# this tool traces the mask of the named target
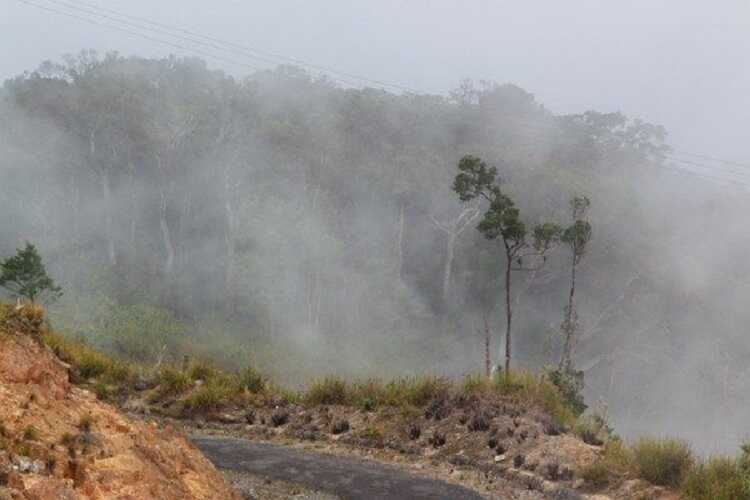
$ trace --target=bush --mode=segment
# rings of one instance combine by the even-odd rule
[[[612,474],[609,466],[603,459],[583,467],[578,471],[579,476],[585,481],[599,488],[608,485],[612,479]]]
[[[676,439],[665,439],[641,438],[632,446],[633,459],[642,478],[656,485],[675,487],[679,486],[688,471],[693,464],[693,457],[689,446],[686,442]]]
[[[182,394],[186,391],[193,385],[192,382],[186,373],[172,366],[164,366],[159,372],[157,376],[158,389],[156,393],[159,397],[174,396]]]
[[[345,381],[340,378],[332,376],[328,376],[323,379],[314,382],[307,391],[304,397],[306,403],[313,405],[340,405],[347,404],[350,400],[348,387]]]
[[[558,389],[565,403],[575,416],[579,416],[586,410],[587,406],[584,402],[582,391],[584,387],[584,375],[583,371],[556,369],[548,369],[545,374],[549,379]]]
[[[399,406],[408,405],[418,407],[422,407],[426,405],[434,399],[447,397],[451,387],[450,381],[439,377],[426,376],[424,377],[417,377],[403,378],[392,381],[384,386],[383,404],[394,406]]]
[[[205,412],[217,409],[226,404],[236,393],[237,387],[226,378],[214,377],[200,387],[194,392],[185,398],[183,402],[185,409],[192,412]]]
[[[98,400],[104,401],[108,401],[111,396],[111,392],[108,385],[102,382],[97,382],[93,388]]]
[[[216,375],[217,370],[206,361],[193,361],[190,365],[187,371],[187,374],[190,379],[194,381],[198,380],[207,381]]]
[[[252,367],[247,367],[238,374],[238,383],[241,388],[255,394],[264,392],[265,388],[265,379],[261,374]]]
[[[544,376],[539,377],[526,372],[504,372],[496,374],[493,380],[493,386],[498,393],[511,398],[519,402],[536,405],[542,408],[559,424],[565,426],[572,426],[576,420],[574,413],[567,405],[558,388]]]
[[[681,490],[685,497],[694,500],[741,500],[750,499],[749,477],[743,472],[738,461],[724,457],[716,457],[695,466],[687,473]]]

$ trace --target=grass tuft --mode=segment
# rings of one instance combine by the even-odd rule
[[[687,442],[677,439],[640,438],[632,447],[633,460],[637,467],[640,476],[653,484],[670,487],[676,487],[680,485],[683,479],[694,463],[694,458]]]

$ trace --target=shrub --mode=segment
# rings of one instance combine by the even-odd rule
[[[104,401],[108,401],[111,396],[110,390],[108,385],[102,382],[97,382],[93,388],[96,395],[99,400]]]
[[[548,369],[545,374],[549,379],[558,389],[565,403],[575,416],[579,416],[586,410],[587,406],[584,402],[582,391],[584,387],[584,375],[583,371],[568,370],[562,369]]]
[[[484,375],[478,374],[470,374],[465,376],[461,388],[462,391],[467,394],[473,394],[483,392],[492,388],[492,380]]]
[[[687,473],[681,490],[685,497],[694,500],[745,500],[750,498],[750,492],[747,475],[742,470],[737,460],[724,457],[716,457],[695,466]]]
[[[158,385],[157,394],[160,397],[180,395],[192,386],[192,382],[186,373],[172,366],[164,366],[159,372],[157,376],[157,381]]]
[[[573,412],[565,402],[558,388],[544,376],[538,377],[526,372],[504,372],[496,374],[493,380],[493,386],[499,394],[512,398],[518,402],[536,405],[544,409],[559,425],[570,426],[575,423],[576,418]]]
[[[198,380],[207,381],[217,374],[217,370],[206,361],[193,361],[190,365],[187,371],[187,374],[190,379],[194,381]]]
[[[278,427],[284,425],[288,422],[289,418],[289,413],[282,409],[276,409],[271,416],[271,421],[274,427]]]
[[[374,426],[370,425],[358,433],[362,438],[373,441],[379,441],[383,439],[383,434],[381,430]]]
[[[371,412],[375,410],[377,406],[377,401],[371,397],[367,397],[362,400],[361,405],[362,409],[367,412]]]
[[[449,381],[442,378],[430,376],[423,377],[414,377],[397,379],[386,384],[384,388],[383,403],[392,406],[398,406],[409,405],[417,407],[422,407],[426,405],[434,399],[447,397],[451,387]]]
[[[602,487],[608,485],[612,479],[612,473],[607,463],[603,459],[583,467],[578,471],[579,476],[585,481],[597,487]]]
[[[693,456],[688,444],[682,440],[672,439],[641,438],[632,446],[633,459],[642,478],[656,485],[675,487],[679,485],[693,463]]]
[[[230,379],[224,378],[216,377],[211,379],[200,387],[194,392],[185,398],[183,403],[186,410],[194,412],[204,412],[217,409],[226,404],[236,392],[237,387],[231,383]]]
[[[350,425],[348,420],[344,419],[338,419],[332,424],[331,429],[332,434],[341,434],[346,432],[350,429]]]
[[[332,376],[328,376],[323,379],[316,381],[311,385],[304,396],[305,402],[312,405],[325,404],[334,404],[343,405],[350,401],[348,388],[346,382],[340,378]]]
[[[247,367],[238,374],[238,381],[239,385],[242,389],[246,389],[250,392],[255,394],[264,392],[265,388],[265,379],[259,372],[252,367]]]

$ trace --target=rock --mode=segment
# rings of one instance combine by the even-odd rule
[[[503,461],[506,459],[506,455],[504,454],[499,454],[501,455],[496,455],[494,458],[495,463],[498,463]]]
[[[40,460],[33,460],[28,457],[17,455],[13,457],[13,468],[19,472],[24,473],[28,473],[39,474],[44,471],[46,467],[44,462]]]
[[[435,448],[441,447],[446,444],[446,435],[436,430],[429,439],[428,442]]]
[[[525,461],[525,457],[522,454],[518,454],[514,457],[513,461],[514,467],[519,468],[523,465]]]
[[[421,430],[420,426],[416,424],[412,424],[409,429],[408,434],[410,439],[414,441],[415,440],[419,439],[419,438],[421,434]]]
[[[488,416],[483,413],[479,413],[474,415],[473,415],[468,425],[468,430],[472,432],[486,431],[489,430],[489,424],[490,420]]]
[[[276,409],[271,416],[271,421],[274,427],[278,427],[284,425],[288,422],[289,418],[289,414],[286,410],[282,409]]]
[[[341,434],[346,432],[350,430],[350,425],[347,419],[340,419],[335,421],[331,428],[331,433],[336,434]]]

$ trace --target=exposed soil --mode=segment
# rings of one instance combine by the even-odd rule
[[[70,384],[68,368],[37,337],[42,315],[31,306],[14,310],[11,318],[6,318],[0,330],[0,474],[0,499],[129,499],[180,500],[184,499],[223,500],[240,497],[225,484],[222,476],[206,458],[170,426],[159,428],[154,424],[126,418],[112,406],[98,401],[94,395]]]

